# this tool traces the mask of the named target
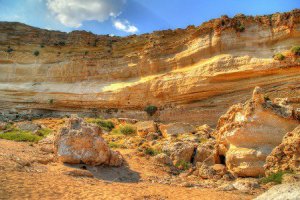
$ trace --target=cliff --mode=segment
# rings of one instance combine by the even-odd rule
[[[206,124],[215,125],[218,119],[232,104],[243,102],[249,98],[250,91],[258,85],[264,89],[269,97],[286,97],[298,105],[300,90],[299,85],[300,81],[299,58],[290,55],[288,50],[292,47],[300,44],[300,10],[295,10],[288,13],[277,13],[272,15],[255,17],[240,15],[230,18],[226,16],[204,23],[199,27],[192,26],[182,29],[159,31],[138,36],[134,35],[127,37],[113,37],[94,34],[82,31],[76,31],[69,33],[44,30],[17,23],[0,22],[0,106],[2,110],[14,108],[29,110],[41,109],[66,112],[70,111],[101,112],[105,115],[144,119],[148,118],[147,114],[143,111],[146,105],[155,105],[160,109],[152,118],[165,122],[181,121],[196,124]],[[273,59],[273,55],[282,51],[287,57],[283,60]]]

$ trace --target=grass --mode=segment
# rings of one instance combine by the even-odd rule
[[[270,174],[270,175],[261,179],[260,182],[264,184],[268,183],[273,182],[277,184],[281,184],[282,182],[282,178],[284,174],[290,174],[293,172],[287,171],[278,171],[280,172]]]
[[[124,144],[116,142],[109,142],[108,144],[110,148],[121,148],[125,149],[126,147]]]
[[[120,125],[119,127],[114,129],[112,132],[114,134],[130,135],[132,135],[136,134],[136,129],[133,125],[129,124],[123,124],[125,125]]]
[[[151,148],[146,148],[144,151],[144,152],[146,155],[155,156],[161,153],[161,151]]]
[[[276,60],[281,61],[285,59],[286,58],[283,54],[279,53],[276,54],[272,57]]]
[[[95,118],[97,119],[86,119],[86,122],[95,124],[102,128],[103,130],[108,131],[112,131],[115,127],[114,123],[112,121],[108,120],[104,120],[100,118]]]
[[[175,167],[180,168],[184,170],[186,170],[190,168],[191,164],[183,160],[181,160],[175,164]]]
[[[0,135],[0,139],[3,139],[24,142],[37,142],[43,138],[42,136],[35,135],[30,132],[26,131],[23,131],[16,129],[13,130],[8,132],[2,133]]]
[[[37,133],[38,136],[45,137],[52,133],[52,130],[47,128],[45,128],[38,130]]]

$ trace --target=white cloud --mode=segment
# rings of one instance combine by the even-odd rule
[[[130,24],[130,22],[126,20],[114,20],[113,24],[116,29],[129,33],[134,33],[138,32],[138,28],[135,26]]]
[[[126,2],[126,0],[47,0],[47,5],[48,9],[52,12],[61,23],[66,26],[71,27],[77,28],[81,26],[83,21],[88,20],[96,20],[102,22],[112,17],[117,17],[120,13],[123,6]]]

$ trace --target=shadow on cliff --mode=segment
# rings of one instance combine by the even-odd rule
[[[86,164],[70,165],[66,164],[66,166],[73,168],[80,169],[84,169],[90,171],[94,176],[94,178],[110,182],[132,183],[135,183],[140,181],[140,173],[134,171],[130,169],[127,163],[126,162],[120,167],[100,166],[94,166],[96,167],[85,165]]]

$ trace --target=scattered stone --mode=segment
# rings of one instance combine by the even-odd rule
[[[218,186],[218,190],[225,191],[232,191],[237,189],[232,185],[234,184],[229,183],[231,184],[227,184],[221,185],[219,188]]]
[[[120,166],[123,161],[122,157],[119,152],[115,152],[110,149],[107,144],[101,136],[101,129],[97,126],[85,123],[82,118],[76,118],[69,118],[68,126],[61,129],[60,133],[56,135],[54,143],[55,151],[57,155],[59,160],[65,163],[75,164],[84,163],[90,165],[99,165],[103,164],[115,166]]]
[[[239,179],[234,182],[233,185],[237,190],[244,191],[244,192],[251,191],[251,190],[259,188],[260,186],[257,179],[247,178],[242,178],[244,179]]]
[[[172,124],[163,125],[165,124],[160,125],[159,128],[163,136],[164,137],[166,138],[179,135],[182,134],[192,133],[196,133],[196,128],[190,124],[186,123],[170,123]]]
[[[299,200],[300,198],[300,182],[296,182],[298,183],[289,183],[277,185],[273,187],[266,192],[254,199],[255,200]]]

